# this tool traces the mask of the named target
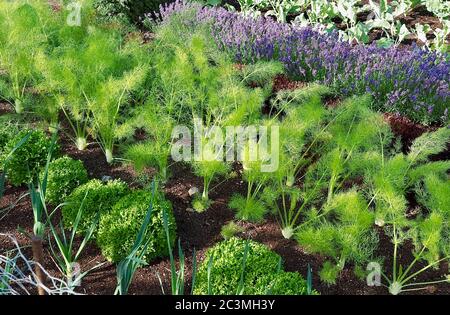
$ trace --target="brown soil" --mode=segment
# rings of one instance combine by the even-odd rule
[[[300,81],[294,81],[290,80],[287,76],[283,74],[284,75],[278,75],[274,78],[273,87],[273,92],[275,93],[282,90],[293,90],[301,88],[307,85],[305,84],[307,83]]]
[[[4,102],[0,102],[0,115],[12,114],[14,111],[10,104]]]
[[[402,143],[402,148],[403,152],[407,152],[414,139],[418,137],[427,132],[431,132],[437,129],[437,126],[427,126],[416,123],[407,118],[397,114],[385,113],[384,116],[385,120],[389,123],[393,132],[396,137],[401,137]]]
[[[214,201],[210,209],[202,213],[197,213],[190,208],[189,187],[201,187],[201,180],[193,175],[188,167],[177,163],[171,169],[172,177],[164,188],[167,196],[172,202],[177,223],[177,233],[185,252],[188,269],[187,274],[189,280],[192,263],[192,253],[195,247],[197,261],[202,261],[206,249],[221,240],[220,228],[234,218],[233,212],[227,208],[227,201],[234,192],[245,193],[245,186],[239,178],[229,179],[212,190],[211,196]],[[365,282],[355,277],[351,267],[346,267],[335,285],[327,286],[320,282],[317,272],[324,261],[323,257],[307,253],[292,240],[287,240],[282,237],[276,221],[273,217],[269,217],[266,222],[259,224],[244,222],[237,223],[245,229],[240,236],[264,243],[283,257],[285,269],[289,271],[297,271],[306,276],[307,265],[310,264],[313,270],[314,287],[323,294],[384,294],[387,292],[381,287],[367,287]],[[82,152],[76,152],[69,143],[65,142],[62,149],[65,153],[83,161],[93,177],[108,175],[114,178],[120,178],[131,184],[135,183],[133,172],[129,168],[116,165],[109,167],[104,161],[102,151],[94,147]],[[170,270],[169,259],[160,259],[138,270],[130,290],[130,294],[162,294],[157,274],[162,278],[165,292],[169,292]],[[30,240],[16,231],[19,226],[30,234],[32,230],[32,212],[29,199],[25,198],[11,210],[1,222],[1,233],[8,233],[14,235],[22,246],[30,246]],[[90,294],[113,294],[116,283],[115,265],[106,262],[102,267],[92,272],[83,279],[79,292]],[[80,259],[81,267],[85,270],[105,261],[95,244],[90,244]],[[0,208],[12,204],[27,190],[23,187],[16,188],[7,186],[6,194],[0,203]],[[391,264],[390,260],[392,247],[381,232],[381,244],[378,255],[386,258],[387,267]],[[417,280],[438,279],[449,269],[443,263],[439,270],[425,273]],[[48,243],[45,248],[45,266],[51,274],[57,276],[58,272],[51,258]],[[431,288],[434,294],[450,294],[450,285],[438,285]],[[411,262],[410,245],[400,255],[403,263]],[[11,248],[12,244],[6,238],[0,238],[0,252]],[[25,248],[24,253],[31,255],[30,248]],[[423,295],[432,291],[421,291]]]

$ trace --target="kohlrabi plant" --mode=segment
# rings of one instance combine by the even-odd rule
[[[258,8],[259,1],[255,0],[236,0],[239,4],[240,11],[242,15],[251,17],[255,17],[260,16],[260,12]],[[228,4],[228,8],[232,10],[235,8]]]
[[[332,19],[338,15],[333,5],[330,1],[324,0],[318,0],[316,1],[308,1],[309,9],[307,12],[303,12],[298,16],[294,19],[294,24],[298,25],[301,27],[309,26],[318,27],[329,31],[335,29],[335,25],[332,23]]]
[[[307,1],[303,0],[297,1],[299,0],[269,0],[265,1],[261,1],[258,6],[263,9],[270,8],[272,9],[265,13],[265,16],[271,16],[275,17],[278,21],[283,23],[287,22],[288,15],[298,13],[303,7]]]

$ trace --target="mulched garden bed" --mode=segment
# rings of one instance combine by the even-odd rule
[[[168,199],[172,202],[177,223],[177,236],[181,239],[181,243],[186,255],[186,262],[189,269],[192,265],[192,252],[195,247],[198,262],[202,260],[206,249],[221,240],[220,231],[222,226],[234,218],[234,213],[227,206],[227,202],[233,192],[245,192],[245,186],[240,179],[231,179],[218,186],[210,193],[214,202],[210,209],[202,213],[197,213],[190,208],[190,199],[188,191],[192,186],[201,187],[201,181],[192,174],[189,168],[179,164],[173,166],[171,170],[173,175],[164,188]],[[357,279],[351,267],[346,267],[336,285],[327,286],[319,282],[317,273],[324,259],[307,253],[297,245],[296,241],[284,239],[274,218],[269,218],[266,222],[259,224],[238,222],[245,230],[240,236],[264,243],[283,257],[286,271],[297,271],[306,276],[308,263],[313,269],[314,288],[323,294],[386,294],[384,287],[368,287],[364,280]],[[166,292],[170,292],[168,287],[170,280],[170,263],[168,259],[160,259],[138,270],[130,290],[130,294],[162,294],[158,276],[162,279]],[[136,184],[134,172],[130,169],[119,166],[108,167],[103,161],[104,157],[100,149],[91,148],[81,153],[73,154],[73,148],[66,142],[63,146],[63,151],[73,157],[83,160],[89,172],[98,178],[105,176],[122,179],[131,184]],[[16,230],[18,226],[31,233],[33,221],[29,198],[25,198],[1,221],[2,233],[9,233],[16,237],[22,246],[29,246],[30,241]],[[88,294],[113,294],[116,284],[115,264],[107,263],[85,277],[78,292]],[[83,271],[105,261],[99,250],[92,242],[81,257],[80,261]],[[14,188],[8,186],[4,197],[0,203],[0,207],[13,203],[26,191],[26,187]],[[387,267],[391,265],[392,246],[387,238],[381,234],[381,245],[377,254],[386,258]],[[443,263],[438,270],[433,270],[422,274],[418,281],[439,278],[446,274],[449,266]],[[450,294],[450,288],[446,283],[418,292],[424,294]],[[49,253],[46,257],[45,266],[52,275],[59,276]],[[406,264],[413,259],[410,246],[402,250],[401,261]],[[0,238],[0,252],[12,248],[12,244],[5,238]],[[24,251],[31,258],[31,248],[27,247]],[[188,280],[191,270],[187,270]],[[46,250],[50,250],[47,243]]]
[[[181,164],[173,164],[170,170],[172,176],[163,188],[167,197],[172,203],[177,224],[177,237],[181,239],[181,244],[186,256],[187,278],[191,277],[192,253],[195,248],[197,261],[203,261],[205,250],[221,240],[221,227],[234,218],[234,212],[227,207],[228,201],[233,193],[246,193],[246,186],[239,176],[234,177],[216,185],[211,191],[212,207],[203,213],[196,213],[191,207],[191,198],[188,192],[191,187],[202,187],[202,180],[193,175],[189,167]],[[320,282],[318,273],[325,258],[307,253],[293,240],[284,239],[275,218],[269,216],[264,223],[256,224],[245,222],[237,222],[245,230],[239,236],[262,242],[282,256],[286,271],[297,271],[306,277],[308,263],[313,270],[313,287],[324,295],[331,294],[343,295],[350,294],[367,295],[388,293],[384,287],[369,287],[364,280],[356,277],[350,265],[345,268],[335,285],[328,286]],[[83,162],[91,178],[107,178],[124,180],[132,187],[141,187],[142,175],[136,174],[132,167],[120,164],[108,165],[105,160],[103,153],[97,144],[90,145],[84,152],[77,151],[67,136],[61,133],[61,152]],[[160,277],[166,293],[170,293],[170,262],[167,258],[157,260],[137,271],[129,292],[131,294],[161,294]],[[21,246],[25,246],[24,253],[32,258],[30,243],[27,237],[18,232],[18,226],[28,232],[32,231],[33,218],[29,198],[24,198],[0,221],[1,233],[8,233],[17,238]],[[116,286],[116,265],[106,262],[103,266],[87,275],[82,281],[81,286],[77,291],[86,294],[113,294]],[[386,114],[386,118],[390,123],[395,134],[401,136],[405,149],[409,146],[412,140],[433,128],[415,124],[402,117]],[[95,243],[91,242],[79,260],[83,271],[105,261]],[[379,230],[380,244],[377,255],[384,258],[389,272],[392,265],[392,245],[387,237]],[[0,208],[15,203],[27,191],[26,187],[15,188],[7,185],[5,195],[0,202]],[[441,278],[448,272],[448,263],[442,263],[439,269],[423,273],[416,279],[418,282]],[[300,82],[293,82],[283,76],[278,76],[274,83],[274,91],[297,88],[305,85]],[[450,294],[450,286],[447,284],[431,285],[426,290],[415,292],[417,294]],[[411,253],[412,245],[408,244],[401,249],[400,262],[406,265],[414,259]],[[52,275],[60,276],[54,262],[50,259],[51,255],[47,252],[45,256],[45,267]],[[6,238],[0,238],[0,252],[13,248],[12,243]],[[449,150],[434,159],[450,159]],[[335,106],[339,100],[330,98],[326,103]],[[149,177],[154,173],[149,170],[143,175]],[[234,170],[239,175],[240,169],[237,165]],[[45,250],[50,251],[49,245],[45,243]],[[146,137],[137,133],[136,137]]]

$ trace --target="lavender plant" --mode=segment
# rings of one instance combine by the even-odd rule
[[[318,81],[334,87],[340,94],[346,95],[370,93],[373,97],[373,107],[389,112],[400,113],[414,120],[427,124],[448,121],[448,110],[450,99],[450,63],[444,55],[415,47],[402,49],[394,47],[386,49],[374,45],[364,46],[360,45],[354,46],[347,42],[341,41],[336,33],[324,34],[311,28],[299,28],[264,18],[247,18],[221,8],[202,7],[196,4],[178,1],[161,9],[161,17],[164,23],[174,15],[185,15],[184,27],[188,32],[202,25],[209,25],[211,34],[220,50],[227,51],[240,62],[251,63],[261,60],[277,60],[283,63],[287,71],[294,77],[308,81]]]

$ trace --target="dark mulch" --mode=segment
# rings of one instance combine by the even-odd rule
[[[0,115],[11,114],[15,111],[9,103],[1,102],[0,103]]]
[[[274,78],[273,87],[273,93],[283,90],[293,90],[304,87],[307,83],[300,81],[293,81],[289,79],[286,75],[282,74],[283,75],[278,75]]]
[[[192,187],[201,187],[201,181],[191,173],[189,168],[178,164],[172,167],[172,178],[164,187],[167,196],[172,202],[177,223],[177,233],[187,257],[187,276],[190,280],[192,261],[192,253],[195,247],[197,260],[202,261],[206,249],[221,240],[220,231],[222,226],[234,218],[233,212],[227,207],[227,201],[233,192],[245,192],[245,188],[241,179],[231,179],[218,186],[210,193],[214,202],[210,209],[202,213],[197,213],[190,208],[190,198],[187,190]],[[381,287],[368,287],[365,282],[355,277],[350,266],[344,270],[336,285],[330,286],[321,283],[317,273],[325,258],[307,253],[292,240],[287,240],[282,237],[279,228],[275,219],[271,217],[265,222],[260,224],[254,224],[246,222],[238,222],[245,230],[240,236],[264,243],[283,257],[285,269],[289,271],[297,271],[305,276],[308,264],[313,268],[314,287],[323,294],[383,294],[387,292]],[[159,259],[147,266],[138,270],[130,290],[130,294],[161,294],[158,276],[162,279],[165,292],[169,292],[170,271],[170,264],[168,259]],[[27,247],[30,243],[27,238],[16,231],[18,226],[25,229],[30,234],[32,230],[32,213],[28,197],[15,207],[1,222],[1,232],[11,234],[18,238],[20,244]],[[82,282],[79,292],[90,294],[113,294],[116,283],[115,265],[107,263],[100,268],[90,273]],[[103,156],[101,152],[91,149],[73,156],[85,160],[98,160],[98,163],[91,163],[86,166],[95,165],[100,167],[90,170],[92,174],[109,175],[133,183],[133,179],[126,173],[117,172],[117,167],[113,167],[108,170],[101,168]],[[90,244],[80,259],[81,267],[85,270],[105,261],[95,244]],[[0,201],[0,207],[13,203],[26,189],[22,187],[16,188],[8,186],[6,196]],[[391,264],[390,260],[392,248],[387,239],[381,234],[381,246],[378,254],[386,259],[387,267]],[[424,274],[417,280],[438,279],[449,269],[447,265],[443,264],[438,271],[431,271]],[[46,244],[45,266],[52,275],[59,275]],[[450,294],[450,289],[448,285],[431,286],[431,291],[422,291],[419,293]],[[410,245],[401,253],[402,262],[406,264],[414,258],[410,253]],[[5,238],[0,238],[0,251],[11,248],[11,244]],[[28,247],[24,252],[31,257],[31,252]],[[68,153],[72,150],[70,146],[63,149]]]

